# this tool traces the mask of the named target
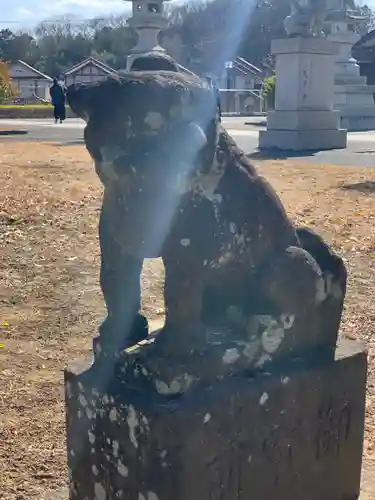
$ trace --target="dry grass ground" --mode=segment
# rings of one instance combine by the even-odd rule
[[[90,349],[92,337],[104,313],[98,282],[98,257],[97,222],[101,196],[101,189],[84,147],[60,147],[44,144],[0,144],[0,277],[0,342],[5,346],[0,351],[0,498],[5,500],[29,500],[44,490],[64,486],[66,479],[64,429],[64,410],[62,400],[62,370],[68,359],[77,358]],[[375,169],[368,169],[279,161],[264,161],[257,165],[277,189],[290,214],[298,224],[305,224],[318,230],[344,257],[350,272],[350,280],[342,331],[351,336],[363,339],[370,351],[370,367],[368,389],[365,454],[369,461],[375,458],[373,439],[375,427],[375,367],[371,361],[375,347],[373,337],[375,318],[374,288],[375,246]],[[144,310],[153,319],[162,312],[162,269],[158,261],[146,263],[143,279]]]

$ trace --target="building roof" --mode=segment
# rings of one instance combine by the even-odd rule
[[[252,64],[248,61],[241,57],[237,56],[234,61],[236,65],[244,69],[247,73],[260,74],[262,73],[262,70]]]
[[[357,11],[347,9],[347,10],[338,9],[329,11],[328,12],[324,22],[341,22],[351,22],[355,21],[360,22],[366,21],[369,17],[366,15],[362,15]]]
[[[233,61],[232,68],[234,70],[243,75],[247,75],[249,73],[244,68],[235,61]]]
[[[177,64],[177,65],[179,69],[182,73],[190,74],[191,75],[195,75],[195,73],[182,65],[178,63]]]
[[[243,75],[247,75],[252,74],[250,75],[256,76],[262,73],[262,71],[258,68],[243,58],[241,57],[237,57],[231,61],[231,65],[230,67],[237,72]]]
[[[91,56],[76,64],[69,69],[67,70],[63,73],[65,76],[70,75],[74,73],[84,67],[90,64],[91,64],[97,67],[106,73],[111,74],[117,73],[116,70],[115,70],[103,62],[98,60]]]
[[[28,64],[24,61],[22,60],[18,60],[17,64],[23,66],[31,71],[40,77],[49,81],[52,81],[52,78],[49,76],[41,72],[35,68]],[[15,78],[15,76],[12,77]],[[12,66],[11,67],[12,69]]]

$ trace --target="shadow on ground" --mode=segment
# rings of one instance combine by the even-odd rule
[[[54,143],[55,146],[67,146],[80,145],[84,145],[84,139],[78,139],[76,140],[66,141],[59,143]]]
[[[315,150],[309,151],[287,151],[275,149],[271,150],[263,150],[265,151],[258,150],[252,153],[245,154],[247,157],[253,159],[265,159],[263,160],[272,159],[282,159],[307,157],[311,157],[320,152]],[[80,145],[84,145],[84,139],[78,139],[76,140],[72,140],[59,143],[55,143],[56,146],[65,146]]]
[[[42,162],[40,163],[36,162],[31,163],[33,164],[24,165],[20,165],[19,167],[20,169],[27,170],[31,168],[34,169],[42,169],[55,170],[59,171],[61,169],[60,165],[55,165],[50,162]]]
[[[266,127],[267,125],[267,121],[265,120],[261,121],[247,121],[246,120],[245,125],[257,127]]]
[[[342,185],[342,189],[351,190],[355,190],[359,191],[363,193],[375,193],[375,181],[365,181],[361,182],[352,184],[346,184]]]
[[[252,153],[246,154],[247,157],[253,159],[262,159],[267,160],[272,159],[276,160],[280,159],[281,160],[290,158],[294,158],[309,157],[314,156],[321,151],[312,150],[300,151],[294,151],[290,150],[290,151],[285,150],[273,149],[267,150],[257,150]]]

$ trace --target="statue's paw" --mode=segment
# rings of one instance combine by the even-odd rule
[[[135,345],[142,341],[147,339],[149,333],[148,322],[145,316],[141,314],[137,314],[134,320],[128,337],[124,339],[124,345],[121,347],[124,349]]]

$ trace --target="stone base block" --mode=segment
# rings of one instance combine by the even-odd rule
[[[369,114],[375,115],[375,107],[373,95],[374,90],[367,86],[339,86],[335,85],[334,105],[335,109],[345,112],[346,110],[351,113],[360,114],[360,110],[364,110]]]
[[[366,86],[367,79],[368,78],[364,76],[360,76],[359,74],[360,73],[351,75],[352,74],[348,74],[343,71],[342,73],[337,73],[336,71],[335,78],[335,85],[344,86],[348,85],[353,86]]]
[[[345,128],[351,132],[355,132],[375,130],[375,116],[370,117],[368,116],[358,115],[360,116],[343,116],[341,119],[341,126]]]
[[[343,129],[335,129],[329,130],[323,129],[297,130],[288,130],[266,129],[268,130],[259,132],[259,149],[277,149],[287,151],[325,150],[338,149],[344,149],[347,145],[347,130]]]
[[[273,39],[271,45],[271,53],[275,55],[286,54],[302,54],[323,55],[338,55],[338,48],[336,44],[327,39],[316,37],[291,37],[287,38]]]
[[[371,100],[370,105],[366,107],[355,106],[346,106],[340,110],[341,116],[341,126],[349,131],[362,131],[375,130],[375,107],[374,102],[371,95]]]
[[[67,439],[70,480],[70,500],[261,500],[355,500],[359,496],[364,423],[366,372],[366,354],[357,342],[347,340],[337,348],[335,361],[327,362],[317,359],[308,363],[301,360],[283,364],[269,373],[260,373],[254,377],[232,376],[208,386],[199,387],[177,398],[158,395],[139,370],[138,385],[131,385],[122,372],[129,359],[128,353],[121,355],[115,366],[95,365],[80,374],[68,369],[65,374],[67,417]]]
[[[284,111],[279,110],[277,111],[272,111],[267,113],[267,126],[269,130],[289,130],[293,131],[300,130],[311,130],[315,132],[317,130],[336,130],[340,128],[340,111],[312,110]]]

